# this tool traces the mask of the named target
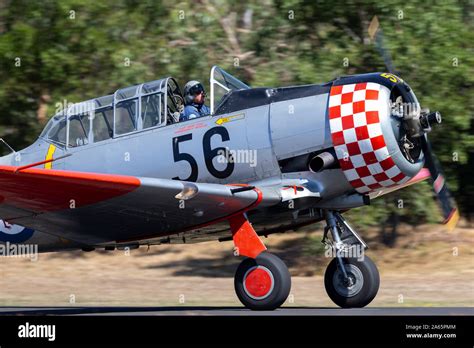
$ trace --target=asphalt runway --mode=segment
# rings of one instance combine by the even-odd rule
[[[303,307],[286,307],[273,311],[253,311],[240,307],[187,307],[183,306],[181,307],[0,307],[0,315],[13,315],[17,316],[34,315],[89,315],[112,316],[229,316],[344,316],[445,316],[449,315],[464,316],[474,316],[474,307],[404,307],[400,308],[386,307],[373,307],[358,309],[325,308]]]

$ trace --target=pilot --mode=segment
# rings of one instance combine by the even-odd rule
[[[185,107],[180,117],[180,121],[185,121],[191,119],[209,115],[210,111],[209,107],[204,104],[206,95],[203,85],[198,81],[192,80],[185,84],[184,91]]]

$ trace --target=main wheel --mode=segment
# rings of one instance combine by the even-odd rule
[[[344,267],[349,279],[345,279],[344,275],[339,266],[338,260],[336,258],[331,261],[328,266],[325,273],[325,286],[327,294],[335,304],[343,308],[359,308],[364,307],[370,303],[375,297],[378,291],[380,282],[379,273],[376,266],[369,257],[365,256],[361,262],[356,258],[343,258]]]
[[[273,254],[267,252],[263,252],[254,259],[248,258],[242,261],[237,270],[235,276],[234,283],[236,294],[243,305],[248,308],[254,310],[273,310],[279,307],[284,303],[288,296],[291,288],[291,278],[288,269],[282,260]]]

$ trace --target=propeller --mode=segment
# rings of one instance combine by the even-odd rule
[[[423,152],[425,160],[425,167],[429,169],[433,188],[441,208],[444,219],[443,223],[450,230],[454,229],[459,219],[459,213],[455,202],[448,188],[439,162],[434,154],[430,143],[426,134],[431,131],[431,125],[437,124],[441,123],[441,116],[439,112],[434,112],[430,113],[427,109],[419,113],[419,116],[414,118],[413,115],[404,115],[404,119],[405,127],[411,138],[419,143]],[[395,71],[389,51],[385,49],[383,34],[377,16],[374,16],[369,26],[368,31],[370,37],[384,61],[386,67],[390,73],[395,73]]]
[[[425,167],[427,167],[431,176],[433,188],[440,204],[444,219],[443,223],[451,230],[455,227],[459,219],[459,213],[455,202],[448,188],[439,162],[431,149],[431,145],[425,133],[421,138],[421,144],[425,159]]]

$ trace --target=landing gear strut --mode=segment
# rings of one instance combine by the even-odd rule
[[[324,279],[326,291],[333,302],[343,308],[359,308],[368,305],[375,297],[378,291],[380,282],[379,273],[375,265],[370,258],[364,255],[364,251],[367,246],[361,238],[347,223],[338,212],[326,210],[325,215],[327,224],[324,237],[323,242],[331,247],[337,256],[330,262],[326,270]],[[332,243],[327,242],[326,237],[328,231],[331,231]],[[360,248],[353,248],[357,246]]]

